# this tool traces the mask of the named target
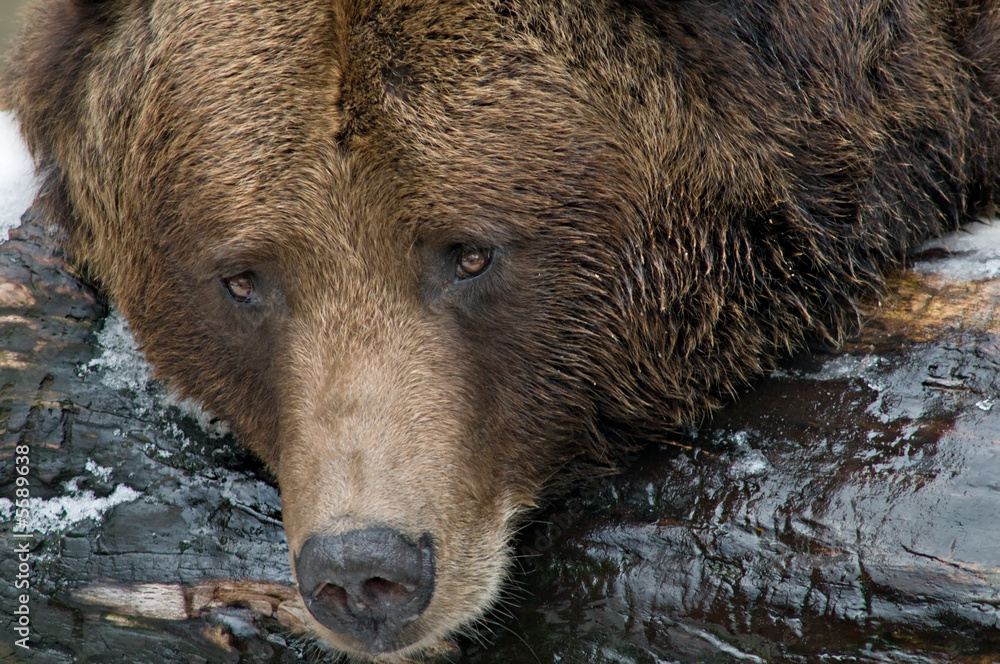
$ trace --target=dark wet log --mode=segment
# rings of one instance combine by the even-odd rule
[[[926,261],[894,282],[891,294],[857,337],[836,351],[822,350],[795,358],[751,387],[711,422],[672,446],[649,450],[624,461],[621,475],[584,484],[548,508],[522,534],[511,602],[482,627],[482,643],[466,638],[455,661],[471,663],[590,662],[993,662],[1000,657],[1000,315],[1000,281],[993,278],[994,253],[980,251],[959,263],[954,256]],[[256,462],[227,435],[207,432],[187,410],[171,404],[132,358],[120,323],[53,253],[55,242],[30,219],[0,249],[0,488],[2,607],[15,622],[0,626],[0,661],[285,662],[326,659],[325,651],[297,635],[306,614],[292,584],[277,492]],[[24,538],[14,504],[20,467],[26,467],[32,524]],[[26,592],[31,651],[18,647],[17,619]],[[24,547],[29,589],[15,588]],[[974,241],[997,244],[993,232]]]

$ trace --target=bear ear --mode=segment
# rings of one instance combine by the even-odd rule
[[[38,0],[27,7],[21,18],[21,28],[0,74],[0,108],[14,113],[22,134],[40,172],[41,180],[36,203],[40,203],[50,219],[68,230],[73,224],[62,172],[54,157],[80,139],[80,109],[84,101],[84,80],[89,64],[88,54],[108,36],[118,4],[134,0]]]
[[[36,0],[21,11],[19,23],[21,28],[5,58],[3,69],[0,73],[0,109],[5,111],[16,110],[19,83],[23,83],[25,76],[51,71],[60,64],[60,58],[77,56],[77,61],[81,59],[81,37],[106,22],[108,6],[115,4],[117,0]],[[61,60],[64,69],[72,65],[72,60]],[[41,65],[50,64],[47,68]]]
[[[13,44],[0,78],[0,106],[15,113],[30,148],[37,158],[49,147],[56,133],[71,129],[64,124],[76,116],[81,88],[80,81],[87,65],[87,55],[107,36],[118,0],[41,0],[30,4],[21,17],[21,29]]]

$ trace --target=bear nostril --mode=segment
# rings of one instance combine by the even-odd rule
[[[415,587],[408,588],[404,584],[396,583],[377,576],[364,581],[361,585],[362,591],[356,595],[349,595],[347,590],[342,586],[332,583],[322,583],[312,592],[313,600],[335,615],[342,616],[368,611],[372,606],[380,606],[390,607],[394,604],[405,603],[409,598]]]
[[[335,584],[327,583],[321,583],[313,593],[314,599],[320,603],[331,612],[337,614],[344,614],[348,611],[347,600],[348,602],[347,592],[344,588]]]
[[[408,645],[415,637],[400,636],[400,632],[419,617],[430,601],[434,590],[435,572],[433,549],[429,535],[425,535],[415,544],[397,531],[382,527],[351,531],[337,536],[314,536],[306,541],[295,559],[296,574],[306,606],[319,623],[332,631],[354,638],[373,654],[388,652]]]
[[[405,601],[416,586],[411,586],[410,590],[403,584],[394,582],[378,577],[373,577],[364,582],[363,587],[367,595],[382,598],[387,602]]]

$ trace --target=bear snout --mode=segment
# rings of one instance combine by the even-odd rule
[[[294,560],[301,593],[308,609],[319,623],[332,631],[357,641],[363,649],[374,655],[394,651],[409,645],[416,639],[405,636],[404,629],[418,618],[430,602],[435,587],[435,559],[431,536],[425,533],[415,544],[395,529],[384,527],[370,527],[331,536],[314,535],[307,540]]]

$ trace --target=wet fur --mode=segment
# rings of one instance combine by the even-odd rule
[[[901,265],[913,244],[993,209],[999,183],[1000,10],[997,2],[774,2],[486,0],[292,3],[134,0],[41,0],[32,7],[2,85],[44,178],[38,201],[66,233],[69,253],[118,303],[158,374],[226,419],[278,475],[292,552],[312,533],[336,533],[372,521],[434,535],[442,572],[433,602],[411,631],[401,657],[425,650],[490,607],[503,579],[511,530],[557,469],[576,456],[604,463],[622,445],[671,436],[809,336],[838,340],[859,323],[858,303],[878,295],[885,274]],[[484,279],[453,281],[455,250],[462,246],[496,247],[496,261]],[[244,270],[257,274],[262,298],[253,308],[233,306],[218,279]],[[347,651],[354,646],[317,626],[318,634]]]

